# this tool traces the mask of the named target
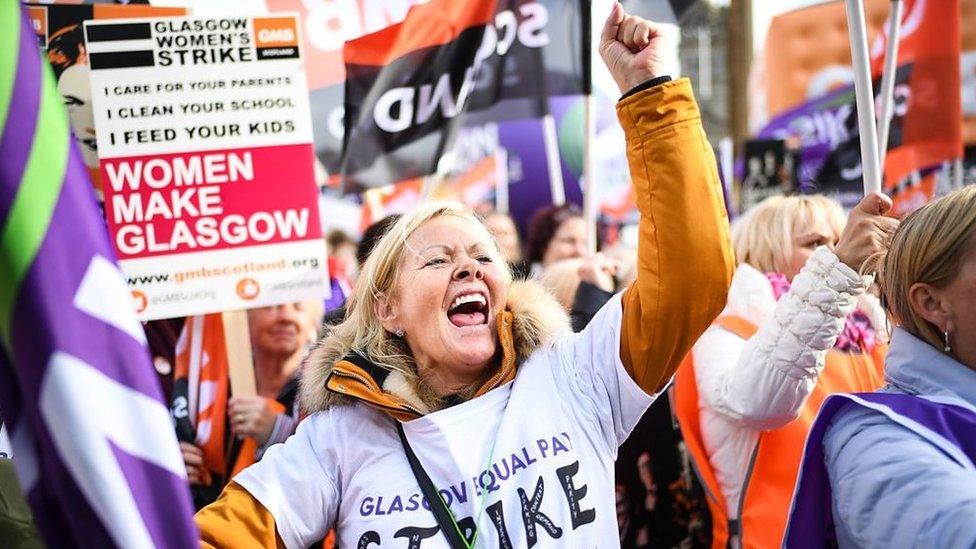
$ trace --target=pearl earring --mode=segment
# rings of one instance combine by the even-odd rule
[[[944,343],[945,341],[944,352],[946,353],[950,353],[951,351],[951,347],[949,341],[949,334],[947,330],[943,330],[944,338]]]

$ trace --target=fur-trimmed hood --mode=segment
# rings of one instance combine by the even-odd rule
[[[300,401],[302,410],[307,413],[314,413],[335,405],[359,400],[401,419],[410,419],[431,412],[420,397],[416,383],[399,372],[390,370],[372,363],[368,358],[354,351],[343,356],[329,351],[323,342],[329,337],[327,333],[307,358],[302,375]],[[502,365],[497,373],[477,392],[476,396],[514,378],[517,367],[536,350],[551,343],[557,335],[571,331],[566,312],[546,288],[533,280],[513,282],[508,288],[506,308],[498,318],[499,337],[502,348]]]

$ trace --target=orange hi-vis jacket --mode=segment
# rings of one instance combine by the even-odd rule
[[[713,549],[726,549],[730,538],[739,538],[739,547],[754,549],[773,549],[781,546],[806,437],[823,401],[832,393],[874,391],[884,384],[883,365],[887,347],[879,343],[868,353],[847,353],[832,349],[827,354],[825,366],[798,417],[781,428],[762,432],[752,455],[736,520],[732,520],[704,444],[699,411],[699,399],[693,360],[690,353],[678,370],[675,381],[676,410],[685,443],[705,490],[712,517],[713,531]],[[724,316],[715,320],[719,326],[743,339],[749,340],[759,328],[741,317]]]

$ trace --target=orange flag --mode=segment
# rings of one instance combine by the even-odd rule
[[[885,165],[885,189],[890,190],[913,171],[938,165],[944,161],[963,157],[960,59],[961,55],[961,0],[907,0],[901,26],[901,39],[899,45],[895,97],[895,108]],[[882,69],[887,36],[881,35],[872,50],[872,64],[875,76],[879,77]]]

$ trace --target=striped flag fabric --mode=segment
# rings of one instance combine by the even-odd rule
[[[343,52],[346,71],[344,136],[341,172],[345,191],[359,191],[433,173],[471,98],[476,77],[495,49],[482,47],[487,29],[496,12],[496,2],[453,2],[449,0],[435,0],[429,3],[412,7],[403,21],[346,43]]]
[[[131,299],[122,279],[81,158],[70,137],[66,113],[55,87],[50,66],[39,54],[36,39],[17,1],[0,0],[0,235],[0,404],[9,433],[19,480],[32,509],[37,526],[49,547],[190,547],[198,544],[184,467],[171,422],[150,363],[144,334],[134,314]]]

